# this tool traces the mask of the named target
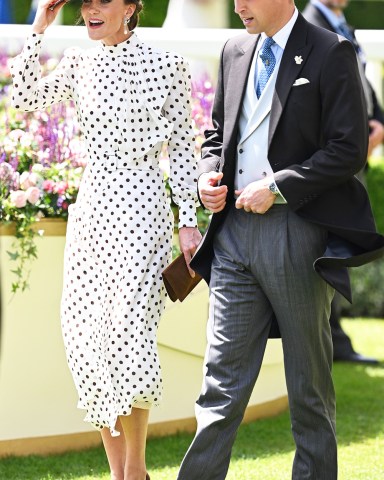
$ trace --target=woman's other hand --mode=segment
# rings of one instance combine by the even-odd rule
[[[179,229],[179,243],[181,251],[184,255],[189,272],[192,278],[195,276],[195,272],[188,266],[201,240],[202,236],[199,231],[197,227],[183,227]]]

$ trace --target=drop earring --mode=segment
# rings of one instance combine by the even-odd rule
[[[128,26],[130,22],[130,17],[126,16],[125,16],[124,20],[123,24],[124,22],[124,33],[126,36],[129,32],[129,30]]]

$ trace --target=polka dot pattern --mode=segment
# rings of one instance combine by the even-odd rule
[[[156,337],[159,320],[164,308],[166,294],[160,274],[170,261],[173,227],[173,217],[159,164],[159,156],[164,142],[168,142],[173,197],[180,209],[180,226],[196,226],[196,166],[193,154],[194,144],[190,116],[190,78],[186,63],[177,55],[154,50],[145,45],[134,35],[126,42],[113,46],[100,46],[92,50],[68,49],[57,69],[44,79],[40,77],[39,55],[42,35],[34,35],[27,40],[23,52],[13,62],[13,106],[26,111],[43,109],[54,103],[74,100],[88,151],[88,162],[82,180],[76,204],[70,206],[64,268],[64,285],[61,310],[62,328],[68,362],[79,396],[79,407],[87,410],[86,419],[97,428],[109,427],[114,436],[117,416],[130,414],[132,407],[149,408],[161,401],[162,385]]]

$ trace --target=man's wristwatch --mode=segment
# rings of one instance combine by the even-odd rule
[[[272,181],[268,186],[268,188],[275,196],[279,195],[279,191],[277,186],[275,182],[276,181]]]

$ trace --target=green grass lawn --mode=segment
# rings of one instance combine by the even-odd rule
[[[334,366],[334,377],[337,395],[340,480],[380,480],[384,479],[384,320],[345,320],[343,324],[346,330],[351,336],[358,351],[381,359],[383,364],[378,367],[371,367],[338,363]],[[291,476],[290,472],[294,451],[294,445],[291,437],[289,415],[285,413],[274,418],[262,420],[241,427],[234,448],[228,480],[290,480]],[[59,456],[41,457],[9,458],[0,460],[0,480],[87,480],[96,479],[109,480],[107,463],[103,450],[99,448],[79,453],[71,453]],[[171,480],[176,478],[178,466],[192,438],[189,434],[149,440],[147,453],[148,465],[152,480]]]

